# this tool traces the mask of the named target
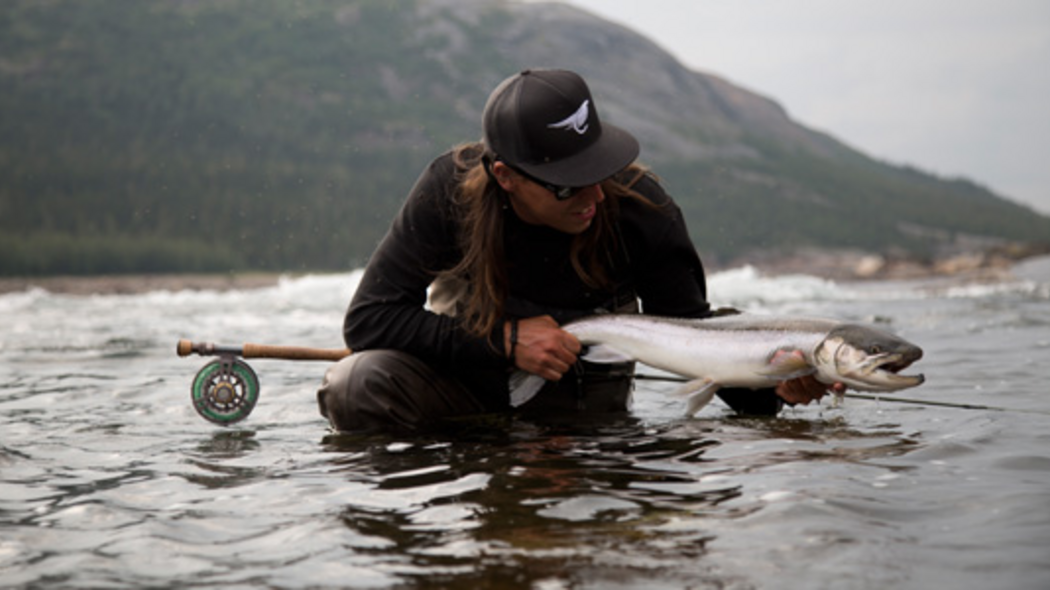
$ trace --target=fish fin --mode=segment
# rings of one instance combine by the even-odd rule
[[[676,391],[676,395],[687,396],[687,401],[686,416],[692,416],[705,406],[711,401],[715,394],[721,387],[721,385],[708,379],[703,378],[687,382]]]
[[[510,404],[513,407],[519,407],[535,397],[542,387],[546,384],[546,380],[537,375],[523,371],[518,370],[511,374],[509,378]]]
[[[637,360],[632,357],[621,352],[613,347],[602,344],[595,344],[588,346],[585,352],[581,354],[579,358],[589,362],[601,364],[612,364]]]
[[[767,369],[758,373],[762,375],[779,380],[789,380],[815,373],[816,369],[807,361],[803,351],[796,349],[780,349],[774,353],[768,362]]]

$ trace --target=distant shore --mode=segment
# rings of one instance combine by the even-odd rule
[[[861,282],[871,280],[909,280],[933,278],[950,278],[964,282],[992,282],[1012,279],[1014,265],[1046,253],[1039,252],[1017,253],[994,251],[960,254],[931,261],[887,257],[856,252],[815,250],[799,252],[788,256],[766,255],[737,260],[725,265],[708,265],[708,274],[749,265],[767,276],[802,274],[843,282]],[[35,287],[59,294],[86,295],[136,294],[153,291],[203,290],[220,291],[257,289],[276,286],[282,278],[297,275],[286,273],[258,273],[67,276],[0,277],[0,294],[25,291]]]
[[[154,291],[205,290],[222,291],[255,289],[275,286],[288,273],[246,273],[242,274],[185,274],[66,276],[0,277],[0,293],[19,292],[37,288],[53,293],[78,295],[105,294],[136,294]]]
[[[825,250],[809,250],[786,255],[757,255],[733,262],[727,268],[750,265],[763,274],[773,276],[792,274],[804,274],[837,281],[863,281],[874,280],[887,281],[935,278],[952,278],[964,281],[999,281],[1011,278],[1011,270],[1015,264],[1039,253],[1035,252],[1014,252],[995,250],[955,254],[930,260],[924,260],[908,257],[895,257],[860,252]]]

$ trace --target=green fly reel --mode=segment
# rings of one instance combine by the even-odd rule
[[[197,413],[208,421],[221,425],[230,425],[246,418],[253,411],[259,396],[259,381],[254,371],[244,362],[231,356],[224,356],[205,365],[197,374],[193,382],[191,390],[192,403]]]

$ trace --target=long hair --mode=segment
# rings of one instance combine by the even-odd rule
[[[479,142],[457,146],[453,155],[459,181],[456,200],[462,219],[459,239],[463,257],[457,265],[445,273],[467,285],[466,298],[460,309],[466,330],[477,337],[491,334],[503,317],[509,287],[504,239],[504,210],[509,207],[508,197],[486,168],[484,147]],[[653,206],[651,202],[632,190],[631,186],[649,172],[643,167],[633,163],[628,169],[600,185],[607,198],[597,209],[597,213],[590,227],[573,238],[569,253],[571,265],[579,277],[589,288],[612,289],[610,273],[617,251],[621,246],[616,227],[620,199],[631,198]]]

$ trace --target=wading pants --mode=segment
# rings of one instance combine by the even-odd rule
[[[353,354],[330,367],[318,392],[319,410],[335,430],[342,432],[409,432],[418,431],[447,419],[510,410],[504,391],[491,393],[496,399],[481,399],[456,379],[438,372],[426,363],[411,355],[396,350],[372,350]],[[547,384],[537,396],[516,410],[523,415],[571,420],[580,414],[595,415],[625,412],[629,409],[632,387],[633,364],[608,366],[588,364],[582,375],[574,368],[560,382]]]

